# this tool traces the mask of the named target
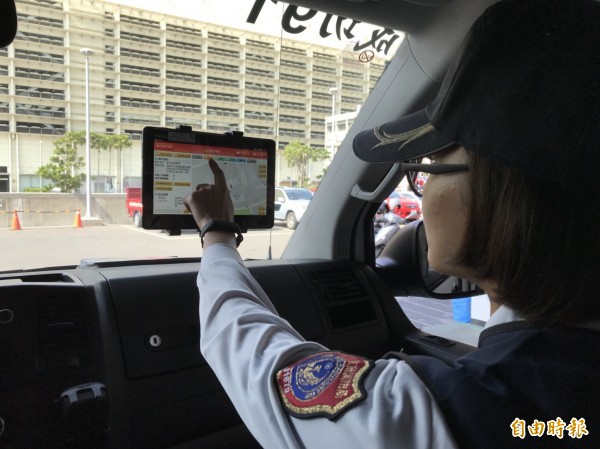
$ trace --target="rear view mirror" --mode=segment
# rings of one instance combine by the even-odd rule
[[[448,276],[437,272],[430,269],[427,259],[428,244],[422,220],[418,220],[401,228],[388,243],[376,260],[376,270],[391,291],[396,296],[411,296],[430,297],[440,299],[449,299],[473,296],[483,294],[482,290],[476,285],[463,279],[453,276]]]

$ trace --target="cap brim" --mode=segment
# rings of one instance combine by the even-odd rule
[[[11,44],[15,36],[17,28],[17,18],[14,0],[2,0],[2,12],[0,15],[0,49]]]
[[[384,124],[371,130],[361,132],[354,138],[353,145],[354,152],[359,159],[368,162],[398,162],[416,159],[432,154],[455,144],[454,140],[442,135],[430,122],[424,109],[406,116],[398,120]]]

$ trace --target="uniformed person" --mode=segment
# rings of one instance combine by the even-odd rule
[[[400,355],[375,361],[335,351],[303,339],[276,311],[237,253],[235,233],[218,221],[232,222],[233,209],[222,170],[211,160],[214,184],[202,185],[185,200],[203,234],[204,253],[198,279],[200,295],[201,350],[247,426],[265,448],[499,448],[600,447],[600,356],[600,301],[598,297],[600,124],[600,2],[593,0],[505,0],[490,7],[472,28],[444,80],[437,99],[424,110],[358,135],[354,141],[354,154],[367,162],[417,161],[428,155],[435,167],[415,167],[431,173],[424,188],[423,208],[429,246],[428,262],[437,271],[466,278],[483,287],[496,309],[481,335],[477,350],[449,365],[430,357]]]

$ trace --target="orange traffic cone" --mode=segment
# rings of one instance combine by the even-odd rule
[[[73,227],[74,226],[76,228],[83,228],[80,214],[80,210],[76,210],[75,218]]]
[[[15,208],[12,220],[11,229],[12,230],[21,230],[21,227],[17,212],[17,211]]]

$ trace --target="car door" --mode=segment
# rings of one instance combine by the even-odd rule
[[[275,220],[285,220],[285,214],[286,210],[285,206],[286,200],[286,195],[283,189],[279,188],[275,188],[275,202],[274,206],[275,212]]]

